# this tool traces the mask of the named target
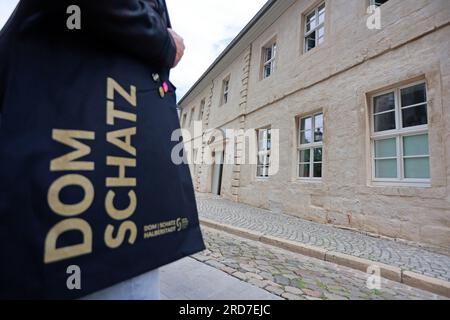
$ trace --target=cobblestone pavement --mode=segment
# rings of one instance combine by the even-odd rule
[[[432,252],[428,250],[387,239],[381,239],[353,231],[341,229],[328,225],[308,221],[281,213],[276,213],[266,210],[227,200],[207,194],[197,194],[198,209],[200,217],[209,219],[214,221],[263,233],[269,235],[320,247],[331,250],[395,266],[429,276],[450,281],[450,257],[445,255]]]
[[[379,290],[369,290],[366,286],[368,275],[362,272],[320,260],[293,253],[254,241],[245,239],[212,229],[203,227],[203,233],[207,249],[191,257],[215,268],[223,271],[241,280],[288,300],[373,300],[446,299],[439,296],[395,282],[383,279]]]

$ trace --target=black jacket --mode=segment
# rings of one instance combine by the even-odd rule
[[[124,53],[141,60],[149,65],[168,70],[173,66],[176,54],[176,48],[174,42],[166,28],[171,28],[165,0],[31,0],[21,0],[12,16],[0,33],[0,109],[7,73],[6,56],[10,47],[10,43],[21,33],[29,32],[37,28],[41,28],[43,32],[64,33],[69,38],[75,35],[95,43]],[[73,31],[67,29],[66,22],[69,16],[66,9],[71,5],[78,5],[81,10],[81,30]]]
[[[200,251],[204,249],[189,166],[180,160],[184,154],[180,137],[173,136],[180,129],[175,90],[168,79],[168,73],[175,57],[175,48],[167,30],[170,25],[163,0],[156,2],[133,0],[22,0],[0,38],[0,62],[2,70],[0,89],[0,103],[2,119],[0,126],[0,299],[55,299],[78,298],[111,286]],[[78,4],[81,9],[81,30],[67,30],[68,4]],[[77,265],[81,271],[81,289],[67,287],[68,269]]]

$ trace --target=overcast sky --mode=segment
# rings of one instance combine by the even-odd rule
[[[178,96],[180,99],[202,74],[220,53],[250,20],[264,4],[267,0],[166,0],[168,5],[174,30],[184,37],[186,46],[185,56],[178,66],[172,73],[172,81],[178,88]],[[0,0],[0,28],[2,27],[18,2],[18,0]]]

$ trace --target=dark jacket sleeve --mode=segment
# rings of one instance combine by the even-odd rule
[[[153,8],[149,0],[145,1],[141,0],[83,0],[80,6],[83,18],[83,7],[87,9],[85,27],[95,36],[100,38],[104,37],[113,44],[120,46],[124,50],[128,50],[142,59],[152,64],[156,64],[162,67],[171,68],[175,62],[176,48],[174,42],[165,25],[161,17]]]
[[[46,9],[52,12],[52,15],[57,14],[58,28],[66,28],[66,21],[69,16],[66,11],[70,5],[78,5],[81,10],[81,32],[86,35],[106,44],[136,56],[148,64],[155,65],[165,68],[171,68],[174,64],[176,53],[175,43],[167,29],[167,26],[152,4],[153,0],[40,0],[36,0],[43,2]]]

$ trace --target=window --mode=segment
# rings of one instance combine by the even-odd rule
[[[430,180],[430,161],[428,137],[427,100],[426,83],[419,83],[398,88],[372,97],[372,110],[371,114],[372,130],[373,178],[376,181],[425,182]]]
[[[319,113],[299,119],[298,158],[299,171],[298,172],[299,177],[303,179],[318,179],[322,178],[323,147],[324,121],[323,113]]]
[[[261,129],[257,131],[258,137],[258,148],[257,177],[269,177],[270,158],[271,150],[271,128],[264,128],[266,129]]]
[[[322,3],[320,6],[316,7],[313,11],[306,15],[305,20],[305,33],[304,37],[305,45],[305,52],[307,52],[324,42],[325,32],[325,3]]]
[[[198,121],[199,121],[203,120],[204,112],[205,104],[205,100],[204,98],[201,102],[200,107],[200,111],[198,117]]]
[[[370,5],[373,5],[378,7],[382,5],[387,2],[389,1],[387,0],[370,0]]]
[[[187,112],[183,114],[182,119],[181,125],[183,128],[186,123],[187,117]]]
[[[222,104],[226,104],[228,102],[229,98],[229,89],[230,79],[229,77],[224,80],[223,81],[223,89],[222,100]]]
[[[273,73],[275,69],[275,60],[277,51],[277,47],[276,42],[273,42],[269,45],[264,47],[263,50],[263,79],[270,77]]]

